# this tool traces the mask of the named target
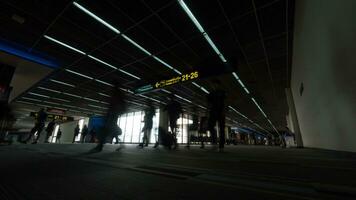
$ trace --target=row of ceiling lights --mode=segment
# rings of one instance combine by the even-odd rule
[[[111,25],[107,22],[96,15],[83,6],[76,2],[73,2],[73,5],[80,9],[82,11],[87,14],[91,17],[105,26],[117,34],[121,36],[126,40],[132,44],[146,54],[150,56],[154,59],[175,72],[180,75],[182,74],[181,72],[162,60],[158,57],[154,55],[137,43],[130,38],[126,35],[120,32],[118,29]],[[194,82],[193,83],[193,84],[204,92],[207,93],[209,93],[205,88],[201,86]]]
[[[207,41],[215,52],[218,55],[222,62],[226,63],[227,62],[225,58],[210,38],[209,36],[189,8],[185,3],[183,0],[178,0],[178,2],[183,9],[195,25],[202,34]],[[252,96],[251,99],[254,103],[256,106],[267,120],[275,131],[278,133],[278,131],[262,109],[257,102]],[[234,71],[232,74],[236,80],[237,80],[240,85],[245,91],[249,96],[250,94],[250,92],[249,91],[242,81]],[[235,111],[239,113],[238,111],[230,106],[229,105],[230,110],[231,108]],[[252,122],[250,123],[257,124],[253,122]],[[258,124],[257,125],[260,127]]]
[[[181,75],[182,73],[178,70],[174,68],[156,56],[155,56],[127,36],[123,34],[117,29],[87,9],[76,2],[72,2],[75,6],[90,16],[110,29],[116,33],[121,35],[122,37],[142,51],[173,71]],[[225,58],[213,42],[190,10],[184,2],[183,0],[178,0],[179,3],[186,12],[193,22],[216,53],[223,62],[227,62]],[[136,79],[140,80],[141,78],[123,70],[116,67],[100,59],[88,54],[83,51],[73,47],[67,44],[47,35],[44,35],[44,38],[61,45],[83,55],[85,55],[94,60],[109,67],[119,71]],[[68,72],[90,79],[94,80],[98,82],[106,85],[113,86],[112,84],[105,82],[77,72],[73,71],[74,70],[64,69]],[[235,72],[232,73],[236,79],[246,92],[248,95],[249,93],[248,89],[244,85]],[[71,87],[75,87],[75,85],[52,79],[50,81],[54,82]],[[273,125],[256,101],[252,98],[253,101],[272,126],[275,127]],[[191,83],[206,93],[210,92],[203,87],[194,82]],[[178,95],[174,95],[177,97],[189,103],[192,103],[192,101]],[[160,101],[153,98],[142,95],[139,96],[150,99],[157,102],[164,103]],[[75,97],[82,97],[67,93],[62,94],[68,94]],[[102,93],[98,94],[104,96],[110,96]],[[206,109],[205,107],[197,105],[202,108]],[[90,98],[83,98],[88,100]]]
[[[152,57],[159,62],[172,70],[177,73],[181,75],[182,73],[165,62],[156,56],[153,55],[141,46],[127,36],[121,33],[117,29],[94,14],[76,2],[73,2],[74,5],[83,11],[115,32],[120,35],[132,44],[138,48],[145,53]],[[142,79],[141,78],[125,71],[114,66],[98,58],[88,54],[81,50],[47,35],[44,35],[44,39],[45,38],[53,42],[72,50],[83,55],[85,55],[94,60],[109,67],[117,70],[139,80]],[[69,72],[88,79],[94,80],[97,82],[110,86],[114,86],[114,85],[94,78],[69,69],[65,69],[65,71]],[[50,79],[50,81],[63,85],[71,87],[75,87],[75,85],[63,82],[58,80]],[[205,88],[201,86],[194,82],[192,84],[201,89],[204,93],[209,93]],[[153,98],[143,95],[139,95],[139,96],[161,103],[165,104],[165,103]],[[175,94],[175,96],[189,103],[193,102],[181,96]],[[64,94],[75,97],[81,98],[80,96],[63,92]],[[127,89],[123,89],[123,90],[132,94],[133,92]],[[110,96],[99,92],[99,95],[110,97]],[[98,100],[94,100],[87,98],[83,98],[89,100],[96,101]],[[206,109],[205,107],[197,105],[202,108]]]

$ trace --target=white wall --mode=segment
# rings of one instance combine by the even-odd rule
[[[356,0],[299,0],[296,1],[292,72],[291,87],[304,144],[304,146],[349,151],[356,151],[356,9]],[[299,88],[302,81],[304,85],[304,92],[301,97],[299,93]]]

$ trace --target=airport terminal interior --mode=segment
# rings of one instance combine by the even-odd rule
[[[105,0],[0,0],[0,200],[135,199],[356,199],[356,0]]]

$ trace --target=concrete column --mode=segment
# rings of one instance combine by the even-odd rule
[[[293,96],[290,88],[286,88],[285,90],[287,99],[287,101],[289,108],[289,113],[291,121],[291,126],[292,124],[293,128],[289,130],[294,130],[295,137],[296,139],[297,147],[301,148],[303,147],[303,143],[302,136],[300,130],[297,116],[294,101]]]

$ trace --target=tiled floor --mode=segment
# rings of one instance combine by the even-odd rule
[[[240,199],[356,199],[356,154],[332,151],[312,149],[283,149],[276,147],[254,146],[227,146],[224,152],[217,152],[208,148],[200,150],[197,145],[187,149],[182,146],[178,150],[154,149],[150,147],[141,150],[134,145],[122,145],[119,151],[115,151],[120,145],[106,145],[103,152],[93,154],[89,154],[88,150],[94,147],[93,144],[53,144],[21,145],[17,144],[9,146],[0,146],[1,173],[0,182],[0,199],[99,199],[103,200],[110,199],[223,199],[227,198]]]

